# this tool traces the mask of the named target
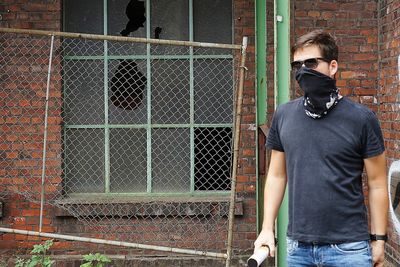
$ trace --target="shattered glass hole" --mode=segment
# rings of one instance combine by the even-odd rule
[[[135,110],[141,105],[143,101],[144,91],[146,87],[147,80],[145,76],[141,73],[135,61],[127,59],[123,59],[125,60],[121,60],[114,75],[111,80],[111,96],[110,101],[117,107],[126,110]]]

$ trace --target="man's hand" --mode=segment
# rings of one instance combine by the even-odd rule
[[[373,267],[383,267],[384,265],[384,261],[385,253],[384,248],[385,242],[381,240],[376,240],[378,241],[373,241],[371,242],[372,252],[373,263]]]
[[[274,257],[275,255],[275,238],[274,233],[273,231],[263,230],[262,230],[259,235],[257,239],[254,243],[255,248],[254,249],[255,252],[258,249],[263,245],[268,245],[268,246],[270,250],[269,255],[270,257]]]

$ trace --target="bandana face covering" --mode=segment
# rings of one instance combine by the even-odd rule
[[[330,77],[312,69],[304,67],[301,67],[296,73],[295,77],[299,85],[304,92],[304,98],[303,102],[306,115],[314,119],[319,119],[326,115],[339,101],[343,97],[339,94],[339,90],[336,86],[336,80],[331,78]]]

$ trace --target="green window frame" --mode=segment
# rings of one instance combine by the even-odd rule
[[[200,190],[196,189],[195,172],[195,141],[196,129],[232,129],[233,125],[232,120],[228,122],[214,123],[196,123],[195,118],[195,111],[194,72],[196,60],[225,60],[230,62],[232,69],[232,89],[234,84],[233,63],[233,55],[232,51],[222,50],[216,53],[208,54],[197,54],[191,46],[188,54],[168,55],[152,54],[152,44],[145,44],[146,53],[142,55],[114,55],[109,53],[109,41],[103,41],[103,55],[67,55],[62,59],[66,62],[71,62],[83,60],[103,60],[104,100],[104,123],[100,124],[84,124],[64,123],[64,140],[67,140],[69,130],[89,129],[103,129],[104,139],[104,192],[69,192],[68,196],[75,196],[91,194],[122,195],[150,195],[154,196],[177,195],[189,196],[198,195],[229,195],[230,187],[219,189]],[[109,110],[109,81],[110,79],[109,66],[110,61],[126,59],[146,61],[146,73],[147,81],[145,93],[150,97],[146,97],[147,120],[145,123],[129,124],[116,124],[110,123]],[[184,60],[188,62],[189,66],[189,83],[190,88],[189,92],[190,96],[189,103],[190,109],[188,123],[153,123],[152,116],[152,83],[151,79],[153,74],[151,64],[152,60]],[[152,140],[157,129],[186,129],[189,131],[190,161],[190,185],[188,189],[180,192],[157,192],[153,186],[153,176],[152,172],[153,166],[153,151]],[[146,189],[141,192],[114,192],[111,189],[110,167],[111,163],[110,156],[110,132],[114,129],[140,129],[146,131]],[[188,27],[189,41],[194,41],[194,11],[193,9],[195,0],[188,0]],[[103,0],[103,34],[107,35],[109,30],[108,19],[108,12],[109,0]],[[156,0],[145,0],[146,12],[146,19],[151,17],[151,1],[158,1]],[[145,23],[146,33],[146,38],[151,38],[151,20],[149,19],[150,23]],[[233,7],[231,10],[232,41],[233,39],[233,22],[232,18],[233,14]],[[68,145],[64,142],[64,155],[68,154]],[[68,158],[66,158],[64,165],[65,170],[69,168]],[[64,10],[64,19],[66,15]]]

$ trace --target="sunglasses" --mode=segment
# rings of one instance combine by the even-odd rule
[[[303,65],[308,68],[313,69],[317,68],[319,61],[323,61],[329,63],[330,63],[330,60],[324,58],[318,57],[316,58],[311,58],[301,61],[295,61],[291,62],[291,67],[293,71],[296,71],[300,69]]]

